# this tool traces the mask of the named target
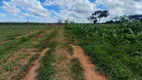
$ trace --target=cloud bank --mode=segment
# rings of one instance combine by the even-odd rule
[[[95,11],[99,9],[105,9],[109,10],[110,14],[110,16],[106,19],[101,20],[104,21],[109,20],[117,16],[119,16],[127,14],[142,14],[142,0],[104,0],[96,0],[92,1],[88,0],[45,0],[41,2],[40,0],[12,0],[6,1],[8,0],[2,0],[2,4],[0,7],[0,9],[4,10],[6,12],[1,11],[0,14],[0,21],[11,21],[22,22],[26,21],[27,16],[29,17],[31,22],[57,22],[58,19],[66,20],[65,19],[73,20],[76,22],[81,23],[85,23],[89,22],[87,19],[88,16]],[[59,10],[54,9],[50,9],[49,7],[54,7],[58,9]]]

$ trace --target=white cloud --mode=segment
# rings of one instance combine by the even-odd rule
[[[142,14],[142,1],[140,0],[114,0],[116,1],[112,0],[96,0],[96,3],[101,4],[106,7],[109,11],[110,13],[110,17],[109,15],[108,19],[112,19],[113,18],[116,16],[128,15],[137,14]]]
[[[3,1],[3,5],[2,8],[10,14],[7,15],[13,15],[19,17],[19,18],[24,16],[25,20],[27,15],[30,17],[35,18],[49,17],[50,15],[50,11],[45,8],[42,6],[40,1],[36,0],[11,0],[9,1]]]
[[[2,8],[8,12],[15,15],[19,13],[20,11],[16,6],[9,2],[3,1],[3,5]]]
[[[30,13],[28,14],[32,14],[36,16],[43,16],[41,17],[45,16],[43,17],[48,16],[50,15],[50,11],[49,11],[41,5],[41,2],[37,0],[11,0],[11,3],[16,6],[19,7],[24,10],[28,12]]]
[[[47,0],[43,3],[45,4],[43,5],[50,6],[54,5],[59,6],[60,10],[59,12],[55,12],[54,10],[54,14],[57,16],[58,16],[63,19],[67,19],[68,18],[70,20],[74,20],[76,22],[88,22],[87,18],[90,14],[96,10],[96,4],[94,3],[92,3],[88,0]]]
[[[65,19],[73,20],[76,22],[83,22],[81,23],[89,22],[87,19],[87,17],[93,13],[95,11],[102,8],[97,8],[97,6],[101,4],[102,5],[108,9],[110,13],[109,17],[106,20],[105,18],[101,20],[104,21],[109,20],[115,17],[115,16],[119,16],[127,14],[142,14],[142,1],[140,0],[104,0],[96,0],[96,2],[91,2],[88,0],[44,0],[46,1],[43,3],[40,2],[40,0],[5,0],[1,1],[3,2],[2,8],[10,14],[7,14],[8,15],[13,15],[17,17],[15,20],[18,18],[20,18],[16,21],[26,21],[26,16],[29,16],[31,20],[31,21],[36,22],[36,21],[45,22],[57,22],[58,19],[66,20]],[[48,8],[44,8],[43,6],[57,6],[59,7],[59,11],[53,10],[49,10]],[[0,14],[1,17],[5,15],[6,14],[1,13]],[[7,18],[7,20],[9,19],[11,18]],[[55,13],[55,17],[54,15]],[[12,20],[14,19],[10,19]]]

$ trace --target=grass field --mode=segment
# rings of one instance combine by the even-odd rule
[[[0,25],[0,42],[5,42],[0,44],[0,80],[95,80],[94,78],[101,80],[142,80],[142,37],[141,33],[142,29],[142,23],[137,24],[132,23],[131,26],[123,27],[118,24],[74,24],[56,25],[56,27],[52,27],[45,25],[31,25],[30,28],[31,34],[26,35],[28,29],[26,25],[16,24],[18,25]],[[15,38],[19,36],[19,38]]]
[[[97,65],[98,71],[99,71],[103,74],[107,75],[110,79],[115,80],[141,80],[142,78],[142,36],[141,32],[142,30],[142,24],[140,23],[137,24],[133,23],[131,25],[125,28],[118,24],[94,24],[96,25],[73,24],[67,25],[66,28],[68,35],[70,35],[70,38],[74,40],[71,41],[74,42],[79,45],[84,49],[88,56],[90,56],[93,63]],[[122,31],[123,29],[123,33]]]
[[[6,25],[0,25],[0,43],[2,41],[11,40],[19,36],[23,35],[28,34],[28,26],[25,24],[21,25],[23,24],[10,24]],[[30,32],[32,32],[43,29],[45,27],[42,26],[41,28],[41,25],[30,25]]]

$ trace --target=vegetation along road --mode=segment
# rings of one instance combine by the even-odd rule
[[[1,32],[2,34],[0,37],[0,80],[141,80],[142,74],[142,40],[142,34],[141,36],[142,24],[140,23],[132,22],[130,26],[124,27],[118,24],[81,24],[67,23],[64,25],[56,25],[51,27],[47,25],[43,25],[39,26],[33,25],[31,28],[31,34],[27,35],[25,31],[26,31],[24,25],[19,25],[21,28],[17,27],[18,25],[12,25],[9,30],[5,29],[6,28],[2,26],[10,26],[8,25],[0,25],[1,29],[5,30]],[[137,27],[131,27],[136,25],[137,23]],[[18,34],[20,30],[21,34]],[[7,34],[4,33],[7,31]]]

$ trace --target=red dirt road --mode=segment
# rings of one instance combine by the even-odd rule
[[[90,61],[88,56],[86,56],[84,52],[81,48],[82,47],[76,46],[71,46],[73,47],[74,57],[78,58],[79,62],[81,63],[82,67],[84,70],[84,72],[86,80],[106,80],[108,79],[104,76],[100,74],[96,71],[95,70],[95,65],[90,62],[92,61]]]
[[[40,54],[40,57],[35,61],[32,63],[32,66],[26,75],[22,80],[35,80],[36,76],[37,76],[37,72],[36,71],[40,66],[40,62],[39,61],[45,54],[48,50],[48,48],[44,49]]]

